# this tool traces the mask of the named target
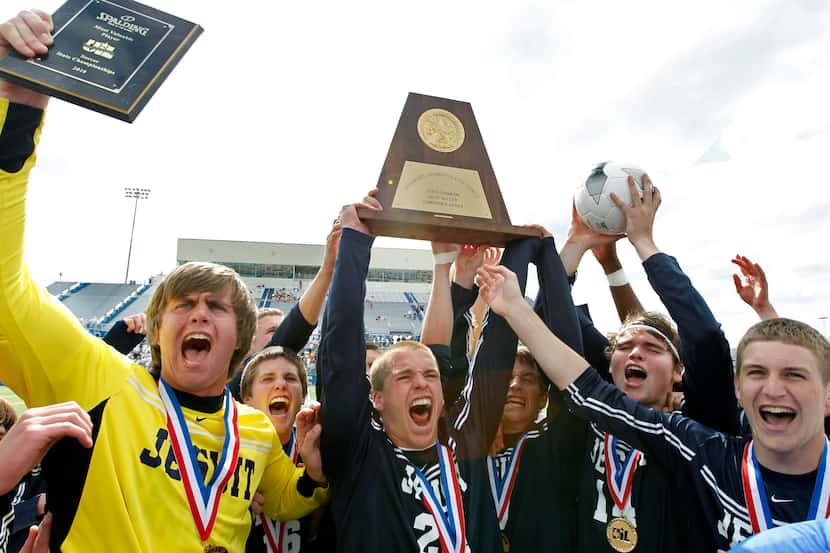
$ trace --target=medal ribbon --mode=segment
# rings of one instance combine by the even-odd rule
[[[525,433],[517,442],[510,457],[504,477],[500,478],[498,474],[496,458],[488,457],[487,467],[491,491],[497,510],[500,529],[504,530],[508,521],[510,501],[515,484],[524,444],[528,436]]]
[[[742,464],[742,474],[744,493],[746,503],[753,529],[754,534],[774,527],[768,504],[766,491],[755,452],[754,444],[751,440],[745,447]],[[816,479],[806,520],[818,520],[830,518],[830,470],[827,470],[827,459],[830,448],[830,442],[826,436],[824,446],[816,475]]]
[[[200,537],[204,541],[208,539],[215,523],[222,492],[237,464],[240,444],[236,405],[226,387],[224,402],[224,419],[225,435],[220,457],[210,481],[206,484],[199,468],[196,450],[193,445],[182,410],[173,390],[161,377],[159,383],[159,393],[167,415],[167,426],[173,449],[192,515]]]
[[[277,521],[271,521],[264,513],[260,513],[259,517],[265,533],[267,542],[267,548],[269,553],[282,553],[284,538],[284,523]],[[296,442],[294,430],[292,428],[288,455],[295,466],[297,465],[299,453]]]
[[[413,467],[416,475],[419,479],[421,484],[423,502],[431,513],[438,529],[442,553],[463,553],[466,548],[466,532],[464,515],[459,483],[454,461],[450,452],[449,448],[436,442],[439,460],[442,489],[447,502],[447,507],[445,511],[425,476],[417,467]]]
[[[624,512],[626,506],[630,500],[630,496],[634,475],[642,453],[635,449],[629,450],[624,461],[621,464],[616,453],[616,438],[606,433],[604,439],[604,447],[606,478],[612,498],[620,511]]]

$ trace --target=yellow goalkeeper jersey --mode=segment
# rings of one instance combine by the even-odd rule
[[[23,261],[26,190],[42,122],[42,112],[0,99],[0,150],[4,144],[13,144],[5,152],[18,151],[27,139],[31,145],[21,157],[19,169],[0,153],[0,224],[0,379],[33,407],[71,400],[78,402],[94,419],[94,446],[87,450],[73,440],[62,440],[47,458],[45,470],[53,472],[49,482],[49,507],[54,516],[52,544],[65,552],[162,552],[243,551],[251,525],[250,506],[253,494],[259,489],[266,495],[265,512],[274,519],[291,520],[300,518],[327,501],[328,490],[316,489],[310,498],[298,493],[297,482],[303,472],[286,456],[271,422],[263,413],[241,404],[237,406],[240,437],[239,461],[221,496],[215,527],[206,541],[201,540],[192,517],[167,430],[166,417],[156,382],[149,373],[89,334],[63,304],[31,280]],[[206,481],[212,477],[224,440],[223,407],[212,413],[181,406]]]

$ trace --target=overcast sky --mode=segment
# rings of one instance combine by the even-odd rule
[[[830,150],[830,4],[824,0],[701,0],[693,3],[569,1],[282,2],[155,0],[155,7],[201,24],[206,30],[132,126],[56,100],[51,104],[29,195],[26,256],[35,279],[44,285],[58,280],[123,281],[134,203],[124,198],[124,187],[152,188],[150,198],[139,203],[130,275],[139,280],[174,267],[177,237],[261,241],[321,243],[341,204],[357,200],[375,184],[408,91],[470,101],[514,224],[543,223],[562,243],[568,225],[572,193],[599,160],[633,161],[647,170],[664,195],[654,234],[659,247],[676,256],[725,328],[733,346],[755,316],[733,293],[731,257],[740,252],[764,264],[771,282],[771,297],[780,314],[799,318],[826,332],[830,305],[827,216],[830,206],[826,161]],[[614,329],[618,324],[600,267],[589,256],[583,262],[575,291],[576,301],[588,301],[601,329]],[[659,308],[631,246],[623,240],[619,247],[623,262],[645,306]],[[426,247],[425,243],[380,238],[376,244],[391,247]],[[53,11],[61,2],[48,0],[41,7]]]

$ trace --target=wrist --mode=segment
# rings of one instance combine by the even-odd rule
[[[651,237],[644,237],[644,238],[633,240],[630,239],[632,245],[638,253],[638,255],[643,262],[653,255],[660,251]]]
[[[535,316],[532,307],[526,302],[524,298],[518,298],[520,299],[511,301],[504,314],[503,317],[512,328],[514,326],[514,322],[528,316]]]
[[[606,277],[608,281],[609,287],[618,287],[627,285],[629,282],[626,274],[623,268],[620,267],[619,269],[615,271],[610,273],[606,273]]]
[[[457,256],[458,252],[456,251],[451,251],[447,252],[433,252],[434,264],[437,265],[448,265],[452,264],[455,260]]]

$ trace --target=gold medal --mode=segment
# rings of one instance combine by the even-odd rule
[[[611,547],[616,551],[622,553],[627,553],[635,549],[638,542],[638,537],[636,527],[628,520],[621,517],[616,517],[607,524],[606,531],[606,537]]]
[[[228,549],[224,547],[220,546],[212,545],[206,545],[204,549],[205,553],[228,553]]]
[[[509,553],[510,549],[510,543],[508,538],[505,533],[506,532],[501,532],[501,540],[504,553]]]
[[[417,129],[420,139],[430,148],[441,153],[449,153],[458,150],[463,144],[465,137],[465,131],[462,123],[454,114],[446,110],[438,108],[432,108],[422,113],[417,122]]]

